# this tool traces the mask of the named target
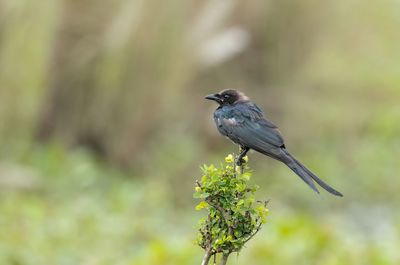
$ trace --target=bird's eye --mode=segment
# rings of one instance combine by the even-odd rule
[[[227,99],[229,98],[229,95],[224,95],[224,98]]]

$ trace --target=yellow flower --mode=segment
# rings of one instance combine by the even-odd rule
[[[234,162],[234,158],[232,154],[229,154],[226,158],[225,156],[225,160],[227,163],[231,163]]]
[[[196,192],[200,192],[201,191],[201,187],[196,186],[195,189]]]

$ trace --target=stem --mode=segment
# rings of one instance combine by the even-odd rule
[[[220,262],[220,265],[226,265],[228,258],[230,254],[231,253],[224,253],[222,258]]]
[[[238,159],[237,161],[238,157],[233,153],[234,158],[233,167],[233,174],[236,179],[237,175],[236,170],[237,163]]]
[[[211,251],[209,250],[207,250],[203,259],[201,265],[208,265],[210,259],[212,255]]]
[[[220,206],[214,203],[208,198],[207,197],[206,202],[213,207],[218,211],[219,211],[224,219],[225,222],[228,227],[228,233],[229,235],[233,235],[232,227],[229,225],[230,215]]]
[[[260,231],[262,224],[262,222],[260,222],[260,223],[257,227],[255,232],[248,237],[244,242],[244,244],[246,243],[252,238]]]

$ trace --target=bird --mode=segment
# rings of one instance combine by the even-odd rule
[[[344,195],[333,188],[318,177],[292,155],[291,155],[286,147],[281,133],[276,125],[264,117],[263,111],[242,92],[232,89],[227,89],[218,93],[207,95],[204,99],[215,101],[219,105],[213,114],[213,118],[219,133],[228,138],[240,147],[240,153],[236,161],[237,165],[240,166],[244,163],[244,158],[249,150],[254,150],[262,154],[282,162],[301,178],[310,188],[319,193],[315,183],[333,195],[342,197]]]

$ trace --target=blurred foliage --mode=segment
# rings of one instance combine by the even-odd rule
[[[206,161],[213,161],[234,147],[219,136],[210,117],[215,106],[203,101],[204,95],[230,87],[243,90],[264,109],[266,116],[278,124],[286,139],[286,146],[309,168],[346,195],[341,201],[326,194],[315,195],[285,167],[260,155],[250,153],[254,178],[260,185],[259,194],[268,194],[274,214],[273,220],[237,258],[239,264],[370,264],[399,264],[400,226],[400,187],[398,158],[400,154],[400,68],[399,1],[387,0],[376,2],[353,0],[326,2],[311,0],[297,1],[173,0],[169,1],[119,0],[98,1],[90,0],[0,0],[0,223],[0,264],[198,264],[201,256],[191,237],[196,217],[191,215],[193,204],[191,193],[198,165]]]
[[[20,177],[33,178],[35,184],[23,189],[9,185],[7,190],[0,193],[1,230],[0,228],[0,264],[144,264],[201,264],[202,254],[195,242],[195,231],[196,219],[203,214],[193,215],[193,210],[179,207],[172,203],[171,196],[177,189],[171,189],[160,181],[139,181],[124,173],[99,163],[91,154],[83,150],[65,153],[60,146],[53,146],[45,149],[38,146],[16,164],[8,164],[8,167],[14,166],[14,171],[20,173]],[[234,264],[284,264],[374,264],[397,264],[400,259],[397,247],[400,243],[400,234],[399,217],[388,219],[390,213],[377,208],[349,209],[356,216],[355,220],[350,214],[346,216],[342,209],[331,208],[322,215],[304,212],[279,205],[279,201],[273,198],[269,207],[274,208],[274,214],[267,224],[238,256],[232,255],[230,262]],[[313,198],[314,204],[326,204],[326,200],[316,200],[316,194]],[[190,194],[185,199],[192,202],[194,208],[194,201]]]

